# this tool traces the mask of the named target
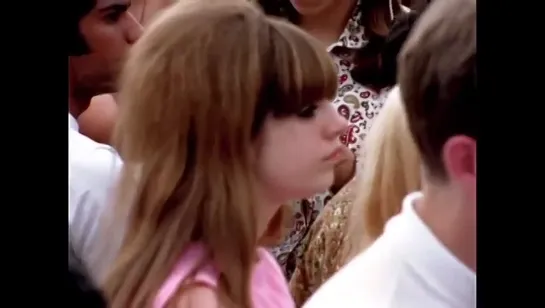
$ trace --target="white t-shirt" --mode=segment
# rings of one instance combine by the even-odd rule
[[[117,153],[113,148],[107,145],[98,143],[79,133],[77,123],[73,117],[69,114],[69,242],[74,254],[95,284],[102,283],[107,270],[119,248],[123,233],[113,234],[106,238],[100,228],[103,218],[107,210],[111,209],[111,205],[114,197],[113,192],[122,166],[122,162]]]
[[[387,308],[471,308],[476,307],[476,274],[455,257],[432,233],[415,212],[413,204],[415,200],[421,197],[421,193],[417,192],[408,195],[404,200],[402,212],[389,221],[382,236],[369,248],[355,258],[322,286],[303,307],[306,308],[329,308],[333,307],[352,308],[358,307]]]

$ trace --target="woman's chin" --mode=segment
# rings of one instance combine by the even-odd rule
[[[320,175],[318,175],[313,179],[312,184],[314,185],[309,186],[309,188],[306,194],[305,198],[309,198],[312,197],[317,194],[324,193],[330,190],[330,189],[334,182],[334,173],[332,170],[331,172],[327,172]]]

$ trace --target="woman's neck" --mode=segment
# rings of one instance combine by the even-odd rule
[[[335,2],[335,6],[328,8],[322,12],[314,15],[309,15],[301,16],[299,26],[310,34],[321,41],[327,46],[328,46],[336,42],[346,26],[346,25],[354,10],[357,0],[347,0]]]
[[[256,212],[257,216],[257,236],[260,245],[269,246],[277,246],[275,245],[269,245],[275,241],[276,231],[279,224],[282,224],[284,216],[278,213],[283,205],[281,204],[286,204],[286,200],[282,201],[285,198],[278,198],[278,194],[269,192],[260,185],[258,185],[256,192],[257,200],[256,204],[259,204],[259,208]]]
[[[383,37],[387,36],[389,32],[389,24],[391,20],[389,9],[385,8],[377,8],[375,12],[369,21],[368,27],[370,28],[369,30],[376,34]]]
[[[258,227],[258,238],[262,238],[268,235],[269,224],[275,216],[279,209],[282,204],[278,203],[262,202],[264,203],[260,203],[260,209],[258,212],[258,217],[257,221]]]

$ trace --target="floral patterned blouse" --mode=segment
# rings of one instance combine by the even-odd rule
[[[361,151],[362,142],[370,127],[384,103],[386,95],[390,88],[385,88],[377,92],[372,89],[354,82],[349,72],[353,67],[353,59],[355,52],[367,43],[364,28],[359,22],[361,13],[356,12],[349,20],[342,34],[337,42],[328,47],[328,51],[331,55],[337,68],[339,85],[337,95],[333,102],[338,112],[349,121],[349,128],[341,137],[341,142],[357,154]],[[280,246],[273,248],[273,252],[289,279],[295,267],[296,256],[301,253],[300,243],[317,217],[324,208],[325,204],[331,199],[332,194],[328,191],[315,195],[314,197],[294,202],[295,224],[287,238]]]

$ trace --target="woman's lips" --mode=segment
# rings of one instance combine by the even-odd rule
[[[342,145],[336,148],[328,155],[323,159],[327,161],[337,160],[340,158],[343,151],[344,150]]]

